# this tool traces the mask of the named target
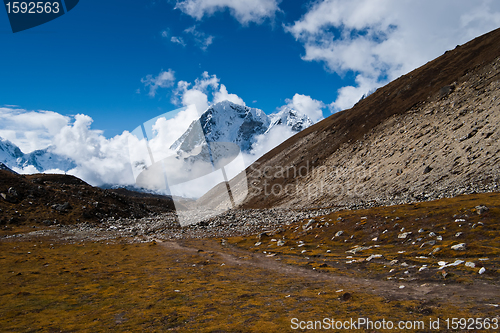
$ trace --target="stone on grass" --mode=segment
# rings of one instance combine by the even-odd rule
[[[400,239],[404,239],[408,237],[408,236],[412,234],[412,232],[404,232],[398,235],[399,240]]]
[[[489,209],[489,208],[483,205],[479,205],[475,207],[477,214],[480,215],[490,210]]]
[[[465,251],[466,249],[466,245],[465,243],[461,243],[456,245],[451,246],[451,249],[457,251]]]
[[[380,254],[373,254],[375,255],[370,255],[369,257],[364,260],[369,261],[370,261],[375,258],[380,258],[383,256]]]

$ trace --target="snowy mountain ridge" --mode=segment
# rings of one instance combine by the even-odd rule
[[[30,153],[25,154],[13,143],[6,139],[0,138],[0,162],[10,168],[16,168],[23,169],[30,166],[34,167],[39,172],[45,172],[43,171],[58,169],[64,171],[70,170],[76,167],[76,163],[70,159],[57,154],[53,152],[54,147],[50,146],[44,149],[36,150]]]
[[[277,126],[285,126],[290,128],[292,132],[298,132],[314,124],[309,117],[293,109],[286,107],[274,114],[266,115],[262,110],[236,104],[226,100],[218,103],[211,106],[200,116],[199,120],[194,121],[187,130],[170,148],[182,152],[188,152],[201,145],[205,142],[231,142],[237,144],[242,152],[250,152],[255,141],[258,135],[267,134]]]

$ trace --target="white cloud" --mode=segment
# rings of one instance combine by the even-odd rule
[[[62,128],[68,124],[70,118],[55,112],[49,111],[29,111],[24,109],[4,107],[0,109],[0,137],[7,139],[17,145],[24,153],[28,153],[38,149],[44,149],[52,143],[52,137],[59,132]]]
[[[206,15],[208,16],[212,15],[216,12],[228,9],[233,17],[235,17],[242,25],[246,25],[251,22],[261,23],[267,18],[272,18],[277,10],[279,12],[278,4],[280,0],[184,0],[179,2],[178,0],[175,8],[180,10],[186,14],[200,20]]]
[[[165,88],[173,86],[175,79],[175,73],[170,68],[167,72],[162,70],[156,77],[150,74],[145,77],[141,81],[147,88],[149,85],[149,96],[154,97],[156,94],[158,88]]]
[[[186,106],[193,105],[195,106],[198,113],[200,114],[202,113],[209,107],[208,98],[207,94],[205,92],[192,88],[194,89],[188,89],[182,93],[182,105]]]
[[[299,20],[284,28],[304,45],[305,53],[302,58],[307,61],[317,61],[323,63],[327,69],[342,75],[350,70],[356,74],[356,86],[341,88],[338,97],[330,106],[336,111],[351,106],[365,94],[377,87],[382,85],[440,55],[445,51],[500,26],[500,2],[487,0],[478,1],[454,0],[431,1],[427,0],[416,1],[406,0],[362,0],[358,1],[338,0],[326,0],[313,2],[307,13]]]
[[[205,51],[213,42],[214,36],[210,35],[207,35],[207,34],[196,29],[196,25],[191,27],[184,30],[184,32],[192,36],[195,42],[201,49]]]
[[[168,39],[171,43],[182,45],[184,48],[187,44],[186,40],[194,43],[198,47],[204,51],[206,51],[208,47],[212,44],[215,37],[211,35],[209,35],[204,32],[198,30],[196,24],[182,31],[186,38],[181,37],[177,36],[173,36],[168,29],[161,32],[161,37]]]
[[[182,46],[186,46],[186,44],[183,39],[182,37],[178,37],[172,36],[170,40],[171,42],[182,45]]]
[[[7,139],[20,147],[23,152],[27,153],[37,149],[44,149],[50,145],[54,146],[52,152],[68,157],[75,161],[77,167],[66,172],[80,178],[96,186],[104,183],[121,184],[133,184],[134,182],[128,151],[128,140],[131,135],[128,131],[109,139],[105,138],[100,130],[95,130],[90,128],[92,120],[89,116],[80,114],[73,117],[69,117],[50,111],[32,111],[21,109],[0,108],[0,136]],[[34,173],[38,172],[33,166],[22,169],[17,168],[15,171],[22,173]],[[65,173],[61,170],[47,170],[47,172]]]
[[[229,94],[225,85],[221,84],[218,92],[217,90],[214,94],[213,103],[217,103],[226,100],[228,100],[236,104],[245,106],[245,102],[240,97],[235,94]]]
[[[369,77],[358,75],[355,80],[357,86],[346,86],[339,89],[337,98],[335,101],[328,105],[332,112],[348,109],[358,102],[363,96],[366,96],[375,90],[379,87],[381,82]]]
[[[184,134],[194,120],[198,119],[199,115],[195,107],[191,105],[182,110],[178,111],[175,117],[167,120],[165,117],[160,117],[152,127],[154,135],[154,139],[150,141],[150,146],[154,154],[157,151],[159,155],[166,147],[170,147],[174,142]]]
[[[287,105],[283,107],[288,107],[296,110],[306,115],[314,122],[320,121],[323,117],[322,109],[325,108],[325,104],[322,102],[311,98],[310,96],[298,94],[295,94],[292,99],[286,99]]]
[[[128,152],[128,139],[131,134],[125,130],[122,134],[109,139],[105,138],[100,130],[94,130],[90,128],[92,122],[92,118],[86,115],[79,114],[74,117],[74,122],[65,126],[53,137],[54,152],[73,159],[78,166],[68,172],[92,184],[97,185],[105,183],[118,184],[131,184],[134,182]]]
[[[279,125],[273,127],[268,133],[259,135],[256,138],[256,142],[252,145],[252,149],[249,154],[244,154],[245,165],[250,165],[266,153],[274,148],[289,138],[296,133],[291,130],[291,128],[285,125]]]
[[[220,79],[215,75],[210,75],[206,72],[203,72],[202,77],[195,79],[194,85],[186,81],[179,81],[175,90],[174,91],[174,97],[173,102],[184,106],[188,106],[194,104],[199,114],[203,113],[210,105],[216,103],[227,100],[240,105],[245,105],[245,102],[238,95],[228,93],[226,86],[219,83]],[[209,95],[213,96],[212,97],[210,102]]]

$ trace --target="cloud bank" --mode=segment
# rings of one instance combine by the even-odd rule
[[[169,148],[210,105],[226,100],[244,106],[245,102],[237,95],[230,92],[217,76],[204,72],[192,82],[180,80],[176,82],[174,71],[170,69],[155,75],[147,75],[141,80],[149,96],[153,97],[168,88],[172,94],[173,102],[182,108],[160,115],[141,124],[132,133],[125,131],[121,134],[111,138],[106,138],[102,131],[92,128],[92,118],[87,115],[79,114],[70,117],[49,111],[31,111],[9,107],[0,108],[0,117],[2,124],[0,135],[18,145],[25,153],[51,145],[53,153],[69,158],[75,162],[76,168],[69,170],[49,170],[53,173],[65,172],[78,177],[93,185],[113,184],[118,185],[133,185],[145,167],[150,166],[155,162],[164,161],[163,167],[169,169],[168,180],[185,178],[186,166],[182,164],[182,159],[175,159],[176,151]],[[258,136],[250,154],[243,154],[241,159],[228,167],[227,172],[230,177],[235,176],[251,163],[273,148],[293,135],[291,129],[284,125],[278,125],[265,135]],[[307,115],[314,121],[321,119],[324,103],[305,95],[296,94],[290,99],[286,99],[287,104],[277,109],[292,108]],[[178,194],[194,197],[204,194],[220,180],[208,176],[203,186],[190,187],[181,184],[171,187]],[[202,163],[193,165],[191,171],[194,176],[208,167]],[[35,173],[36,169],[28,167],[23,170],[16,170],[24,173]],[[145,139],[142,124],[148,140]]]
[[[364,95],[442,54],[443,52],[500,26],[500,2],[487,0],[473,1],[463,0],[423,1],[399,0],[362,0],[358,1],[338,0],[313,1],[304,16],[292,24],[285,26],[285,30],[294,36],[296,40],[303,44],[306,53],[301,58],[306,61],[316,61],[324,64],[327,70],[343,75],[348,72],[356,73],[355,85],[341,88],[338,92],[338,97],[330,106],[333,112],[349,108]]]
[[[7,139],[15,144],[24,152],[30,152],[39,149],[43,149],[52,144],[53,137],[57,134],[70,122],[70,118],[55,112],[49,111],[29,111],[24,109],[8,107],[0,107],[0,137]]]

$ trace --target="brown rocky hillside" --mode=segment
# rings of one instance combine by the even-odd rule
[[[95,223],[110,218],[139,218],[160,213],[174,210],[173,200],[169,197],[137,193],[123,189],[111,190],[105,190],[92,186],[73,176],[67,175],[45,174],[19,175],[7,170],[0,170],[0,225],[35,225],[72,224],[83,222]]]
[[[246,208],[289,207],[327,207],[332,206],[363,207],[435,199],[465,193],[496,191],[500,180],[500,171],[498,167],[500,148],[498,127],[500,116],[500,28],[443,54],[438,58],[393,81],[359,102],[351,109],[336,113],[294,136],[262,157],[246,170],[249,193],[241,207]],[[234,193],[237,197],[246,179],[240,177],[231,181]],[[211,190],[211,197],[217,191]]]

